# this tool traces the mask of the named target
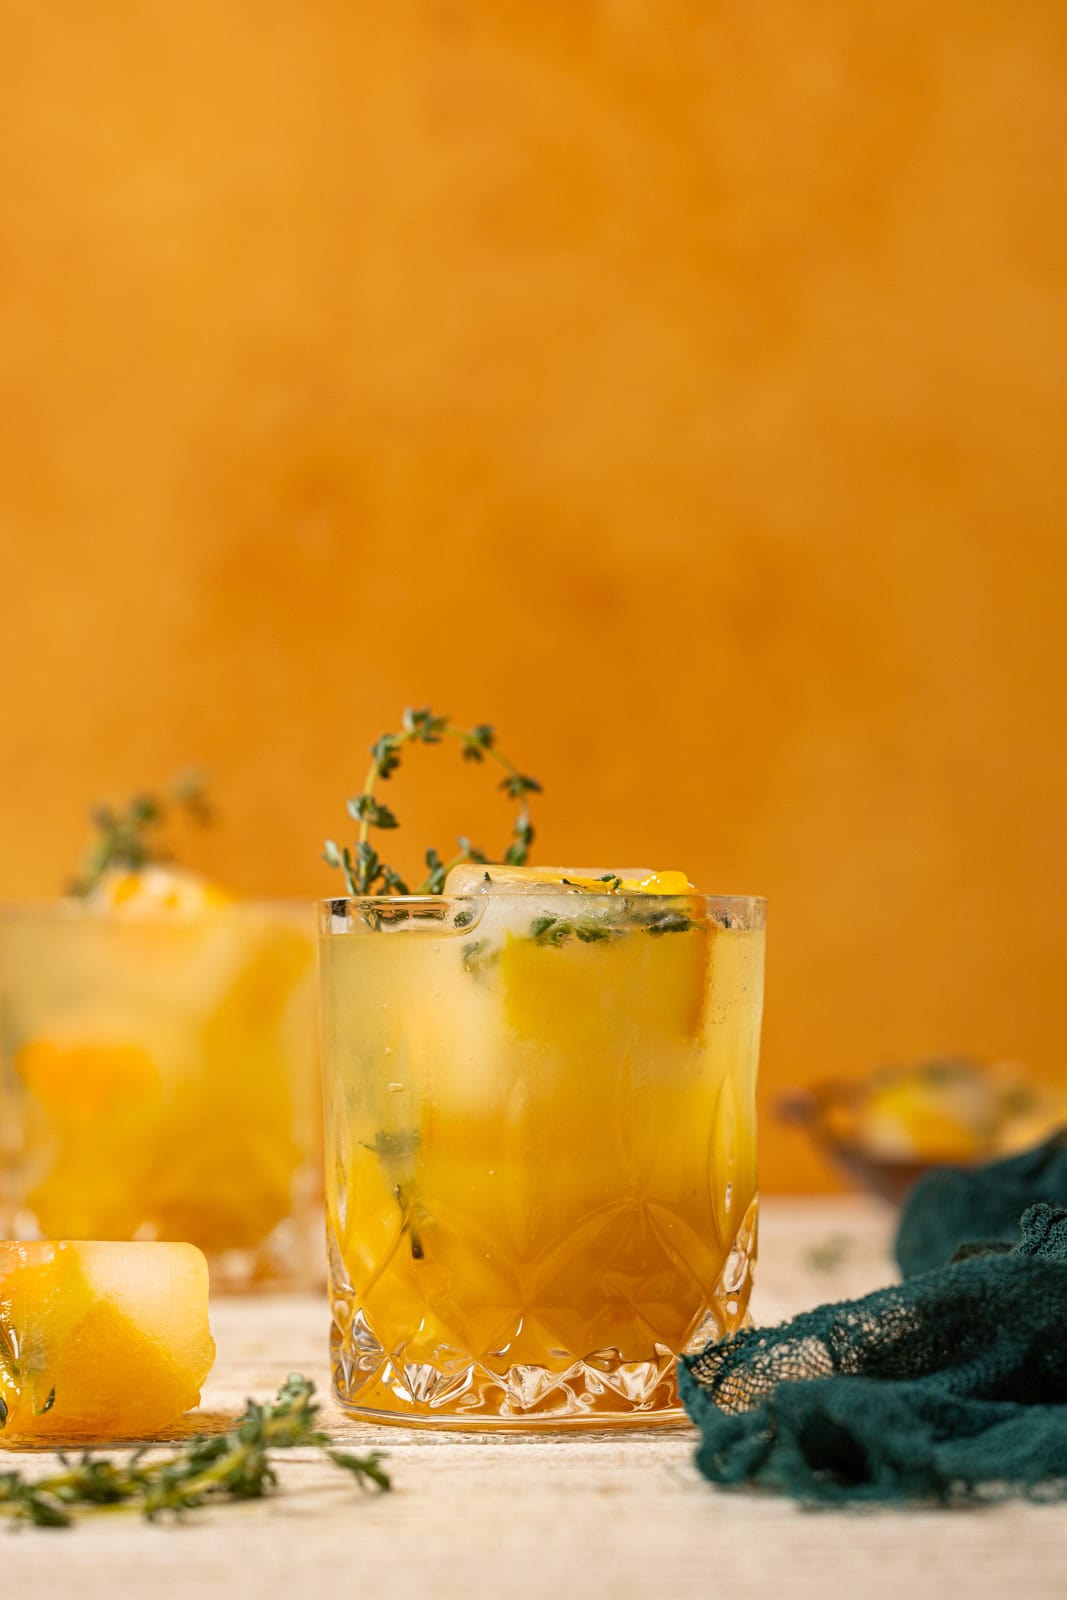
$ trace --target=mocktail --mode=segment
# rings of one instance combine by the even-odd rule
[[[223,901],[202,893],[190,903],[156,906],[133,899],[104,906],[77,901],[0,909],[0,1208],[0,1229],[14,1237],[112,1240],[157,1239],[193,1242],[210,1255],[215,1288],[321,1282],[319,1080],[314,1037],[314,934],[310,911],[285,905]]]
[[[343,898],[323,903],[321,926],[327,1194],[336,1389],[347,1409],[379,1419],[463,1426],[646,1422],[678,1416],[674,1369],[676,1357],[745,1321],[756,1235],[755,1091],[763,980],[763,901],[698,896],[682,875],[478,866],[455,868],[442,895]]]

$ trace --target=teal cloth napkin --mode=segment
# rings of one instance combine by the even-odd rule
[[[1014,1244],[1005,1239],[1004,1195],[1016,1195],[1028,1174],[1037,1184],[1062,1181],[1060,1145],[973,1173],[930,1176],[920,1184],[904,1211],[898,1253],[909,1274],[903,1282],[857,1300],[819,1307],[776,1327],[748,1329],[680,1363],[681,1398],[702,1433],[696,1463],[718,1485],[778,1491],[812,1504],[949,1503],[1019,1494],[1055,1498],[1067,1495],[1067,1207],[1041,1201],[1015,1213]],[[972,1240],[976,1213],[984,1224],[995,1218],[998,1236],[985,1248]],[[971,1212],[961,1203],[950,1227],[945,1195],[986,1196]],[[913,1271],[935,1248],[923,1234],[924,1217],[937,1241],[940,1263],[925,1271]]]

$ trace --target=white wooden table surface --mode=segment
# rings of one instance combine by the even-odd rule
[[[70,1531],[0,1530],[1,1594],[49,1600],[125,1595],[320,1599],[539,1597],[626,1600],[742,1600],[763,1596],[912,1600],[1037,1600],[1067,1594],[1067,1507],[1009,1504],[976,1511],[803,1512],[785,1500],[716,1492],[692,1467],[693,1433],[688,1427],[641,1432],[487,1437],[357,1426],[330,1411],[331,1429],[352,1445],[385,1449],[396,1491],[380,1497],[363,1496],[344,1475],[301,1452],[282,1458],[282,1491],[273,1501],[198,1512],[179,1525],[153,1526],[127,1514],[92,1518]],[[867,1202],[777,1198],[764,1202],[755,1317],[765,1323],[826,1299],[844,1298],[889,1281],[889,1213]],[[216,1302],[212,1312],[220,1359],[203,1395],[206,1412],[235,1412],[248,1394],[268,1396],[291,1370],[302,1370],[327,1390],[325,1307],[309,1298]]]

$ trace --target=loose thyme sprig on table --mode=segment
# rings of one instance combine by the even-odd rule
[[[433,847],[424,852],[428,876],[412,892],[395,868],[382,861],[368,838],[371,827],[387,830],[398,828],[398,816],[375,796],[376,783],[388,780],[400,765],[403,746],[416,743],[434,745],[449,737],[460,742],[463,760],[480,762],[488,756],[502,767],[506,774],[499,787],[520,803],[504,863],[515,866],[525,865],[534,835],[528,808],[528,795],[542,791],[537,780],[521,772],[511,760],[496,748],[493,727],[481,723],[467,730],[451,722],[447,716],[435,716],[428,707],[404,711],[402,732],[383,734],[371,747],[372,762],[362,790],[346,802],[349,813],[360,824],[354,851],[331,840],[326,841],[323,860],[343,871],[349,895],[436,895],[441,893],[450,868],[465,862],[484,862],[490,859],[465,836],[458,839],[459,852],[444,861]]]
[[[215,816],[207,798],[204,776],[193,770],[176,775],[164,792],[144,792],[134,795],[123,808],[100,804],[89,815],[96,834],[87,849],[80,873],[67,887],[72,895],[82,898],[88,896],[108,871],[115,868],[137,871],[150,864],[166,862],[170,858],[158,839],[159,828],[175,810],[183,811],[191,820],[202,826],[210,825]]]
[[[166,1513],[180,1514],[212,1503],[258,1499],[273,1493],[279,1483],[270,1452],[303,1447],[319,1447],[329,1460],[354,1477],[362,1489],[390,1490],[391,1484],[377,1451],[360,1456],[335,1448],[329,1436],[317,1426],[318,1407],[312,1382],[297,1374],[290,1376],[272,1404],[250,1402],[232,1430],[218,1435],[192,1437],[171,1455],[149,1460],[142,1448],[123,1462],[87,1452],[76,1458],[61,1455],[62,1470],[33,1480],[16,1471],[0,1472],[0,1516],[49,1528],[67,1527],[75,1520],[75,1512],[109,1509],[139,1510],[151,1521]]]

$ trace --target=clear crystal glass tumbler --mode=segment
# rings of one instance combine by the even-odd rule
[[[131,909],[101,913],[69,900],[38,905],[0,907],[0,1234],[18,1238],[159,1239],[194,1242],[209,1255],[213,1290],[318,1287],[326,1276],[322,1245],[321,1110],[315,1015],[315,923],[311,906],[249,901],[190,912]]]
[[[350,1413],[381,1421],[474,1428],[638,1425],[678,1419],[675,1359],[745,1323],[755,1257],[757,1206],[755,1097],[763,987],[764,901],[750,897],[609,896],[541,886],[536,893],[327,901],[321,907],[320,959],[333,1366],[337,1397]]]

